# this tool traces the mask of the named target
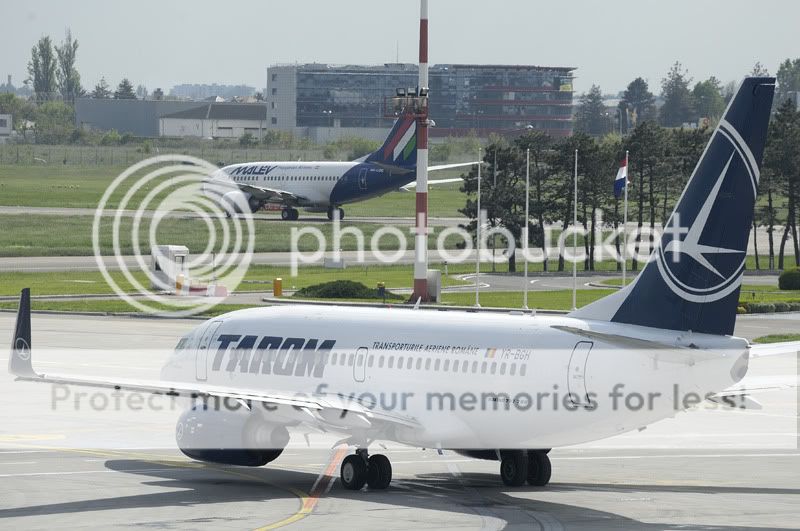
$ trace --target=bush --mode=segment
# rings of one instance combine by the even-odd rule
[[[789,302],[789,311],[795,312],[800,311],[800,302]]]
[[[773,313],[775,310],[775,304],[771,303],[761,303],[755,302],[757,303],[748,303],[748,313]]]
[[[737,314],[745,314],[747,313],[747,309],[743,306],[737,306]]]
[[[796,268],[787,269],[782,272],[779,277],[779,288],[782,290],[800,290],[800,269]]]
[[[103,135],[99,143],[104,146],[115,145],[119,145],[121,141],[121,137],[117,131],[112,129]]]
[[[790,309],[789,304],[785,302],[780,301],[774,303],[774,311],[777,312],[788,312]]]
[[[377,288],[369,288],[362,283],[349,280],[336,280],[306,287],[299,290],[294,295],[298,297],[311,298],[362,299],[378,299]],[[386,300],[404,300],[403,296],[392,293],[386,290]]]

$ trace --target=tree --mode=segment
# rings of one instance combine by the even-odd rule
[[[111,92],[109,86],[104,77],[102,77],[100,81],[96,84],[94,90],[90,93],[90,97],[97,99],[109,99],[112,93]]]
[[[134,91],[132,83],[126,78],[123,78],[120,82],[114,94],[114,99],[136,99],[136,95]]]
[[[136,95],[138,99],[142,99],[143,100],[147,99],[148,93],[148,92],[145,86],[141,84],[137,86],[136,91]]]
[[[800,91],[800,58],[792,60],[788,58],[781,64],[777,72],[777,93],[775,99],[776,107],[781,105],[790,95],[790,93]]]
[[[551,220],[549,203],[545,198],[545,192],[549,185],[551,173],[547,163],[547,155],[552,142],[551,137],[540,131],[530,131],[514,140],[514,144],[521,154],[530,150],[530,198],[529,213],[536,221],[535,226],[528,219],[529,235],[529,243],[541,247],[544,259],[543,266],[544,270],[548,271],[547,248],[548,243],[545,239],[545,224]]]
[[[69,29],[67,29],[65,39],[60,46],[55,46],[58,62],[57,78],[58,80],[58,89],[64,101],[72,102],[83,93],[80,81],[80,76],[75,66],[78,45],[78,41],[73,38]]]
[[[695,106],[695,115],[697,119],[706,118],[715,120],[722,116],[723,112],[725,111],[726,103],[722,93],[723,87],[719,80],[712,76],[708,80],[699,82],[693,88],[692,95]]]
[[[576,113],[575,128],[576,131],[591,135],[600,136],[608,133],[613,129],[611,120],[605,106],[600,88],[593,84],[588,93],[581,96],[579,105]]]
[[[0,96],[0,114],[12,114],[12,128],[17,131],[23,130],[22,124],[24,124],[26,120],[35,121],[35,105],[23,98],[21,98],[12,93],[2,93]]]
[[[37,101],[46,101],[52,97],[56,90],[56,59],[51,40],[49,36],[43,36],[31,50],[31,58],[28,64],[28,68],[29,80],[32,84],[35,97]]]
[[[769,76],[769,72],[767,68],[760,62],[756,62],[749,76],[756,77],[765,77]]]
[[[787,215],[779,250],[778,265],[779,270],[784,268],[784,256],[787,239],[791,231],[794,248],[796,266],[800,257],[800,250],[798,244],[796,223],[798,199],[800,192],[800,154],[796,148],[800,143],[800,116],[793,101],[787,99],[780,106],[771,123],[764,156],[764,165],[771,181],[766,191],[768,195],[768,216],[774,217],[776,208],[772,194],[773,189],[780,190],[786,199],[786,207]],[[772,240],[770,233],[770,245]]]
[[[57,101],[42,102],[37,108],[35,115],[35,122],[36,144],[59,144],[66,143],[71,136],[75,128],[74,123],[74,111],[73,107],[63,102]]]
[[[660,118],[661,124],[667,127],[678,127],[687,122],[691,121],[693,107],[692,94],[689,89],[689,85],[692,79],[688,77],[688,72],[684,69],[680,62],[676,62],[662,81],[662,95],[664,102],[660,112]]]
[[[648,83],[639,76],[629,84],[623,95],[622,101],[629,112],[633,113],[634,118],[631,125],[634,126],[641,121],[654,120],[656,115],[655,104],[655,97],[649,90]]]
[[[153,91],[152,96],[152,98],[157,101],[160,101],[164,99],[164,93],[162,89],[161,88],[157,88]]]
[[[524,205],[525,189],[525,156],[516,146],[510,146],[503,140],[487,146],[481,178],[481,210],[487,211],[485,221],[490,228],[501,227],[509,231],[515,242],[519,242],[525,222],[525,209]],[[478,215],[477,198],[471,199],[478,189],[477,168],[473,168],[464,178],[461,190],[467,194],[466,206],[458,210],[471,220],[461,227],[477,236]],[[508,270],[513,273],[516,269],[516,256],[513,251],[508,258]]]

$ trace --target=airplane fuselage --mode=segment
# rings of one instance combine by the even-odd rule
[[[252,162],[227,166],[221,169],[235,185],[242,184],[285,191],[299,197],[296,206],[321,209],[361,201],[396,190],[416,179],[416,171],[393,173],[377,164],[368,162]]]
[[[165,380],[199,382],[245,390],[271,389],[357,404],[413,420],[419,427],[394,426],[390,431],[357,415],[341,420],[340,431],[360,440],[384,439],[417,446],[455,448],[549,448],[600,439],[642,427],[699,403],[709,394],[723,390],[743,377],[747,367],[747,341],[737,338],[705,335],[559,317],[540,317],[382,309],[277,307],[243,310],[212,319],[189,334],[161,373]],[[275,422],[303,421],[291,412],[275,412]]]

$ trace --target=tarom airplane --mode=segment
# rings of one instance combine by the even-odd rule
[[[344,220],[342,205],[361,201],[398,190],[407,190],[415,185],[417,158],[416,116],[409,115],[399,117],[380,149],[352,162],[253,162],[231,165],[223,168],[204,184],[204,190],[211,195],[220,197],[224,205],[235,212],[248,207],[255,213],[268,204],[281,205],[281,219],[286,220],[298,220],[298,206],[310,212],[326,212],[331,221],[335,215]],[[469,166],[476,163],[455,163],[428,167],[428,171],[434,171]],[[428,180],[429,185],[459,182],[460,178]]]
[[[367,453],[379,440],[433,449],[451,449],[475,458],[499,460],[501,480],[508,486],[548,484],[551,476],[549,449],[596,440],[643,428],[706,400],[742,408],[749,399],[743,380],[757,348],[732,335],[775,83],[774,78],[747,78],[731,101],[676,206],[653,257],[630,285],[607,297],[564,316],[513,315],[400,308],[281,306],[245,309],[210,319],[180,339],[158,382],[36,373],[32,366],[29,289],[22,294],[8,370],[21,380],[177,395],[196,399],[177,421],[177,446],[190,458],[224,464],[262,466],[279,457],[294,431],[319,430],[339,435],[354,451],[341,463],[341,482],[347,489],[385,489],[390,483],[393,469],[387,456]],[[341,173],[353,177],[340,196],[331,173],[332,202],[359,195],[361,170],[368,180],[392,179],[392,189],[409,178],[378,172],[380,165],[354,163]],[[376,157],[397,162],[400,143],[390,140]],[[286,176],[302,170],[275,170],[257,176]],[[234,400],[236,408],[219,407],[224,400]]]

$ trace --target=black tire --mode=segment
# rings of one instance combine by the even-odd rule
[[[368,463],[368,475],[367,484],[370,489],[382,490],[387,488],[391,482],[392,474],[392,468],[389,460],[385,455],[377,454],[370,457]]]
[[[339,208],[338,211],[339,217],[339,221],[343,221],[345,216],[344,210],[341,208]]]
[[[299,211],[296,209],[290,209],[290,215],[291,213],[290,220],[295,221],[299,219]]]
[[[367,464],[361,456],[357,455],[348,455],[343,461],[341,466],[340,477],[342,483],[345,488],[349,490],[359,490],[363,487],[367,480],[367,475],[368,469]]]
[[[541,451],[531,451],[528,455],[529,461],[527,479],[528,484],[532,486],[541,487],[546,486],[551,479],[552,469],[550,460],[546,453]]]
[[[281,219],[285,221],[287,221],[291,219],[291,213],[290,209],[285,208],[281,210]]]
[[[528,457],[524,451],[516,450],[511,451],[502,452],[502,459],[500,465],[500,472],[503,483],[507,486],[514,487],[518,487],[523,485],[527,479],[528,475]]]

